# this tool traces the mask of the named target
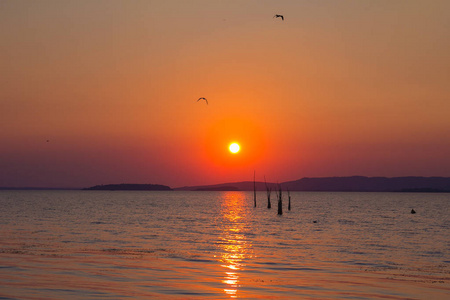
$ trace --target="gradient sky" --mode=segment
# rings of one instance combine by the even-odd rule
[[[82,187],[112,183],[159,183],[173,187],[250,180],[256,169],[257,180],[282,181],[311,177],[363,175],[368,176],[450,176],[450,1],[380,1],[303,1],[299,0],[253,1],[180,0],[140,1],[35,1],[1,0],[0,5],[0,186],[19,187]],[[234,156],[226,149],[233,140],[239,142],[242,150]],[[285,22],[273,18],[274,14],[284,14]],[[209,104],[195,101],[200,97],[207,97]]]

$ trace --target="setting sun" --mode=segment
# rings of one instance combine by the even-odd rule
[[[233,144],[230,144],[229,149],[230,152],[235,153],[239,152],[240,148],[239,144],[235,143],[231,143]]]

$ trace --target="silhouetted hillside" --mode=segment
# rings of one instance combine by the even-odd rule
[[[208,190],[225,191],[248,191],[253,190],[253,181],[245,181],[241,182],[238,182],[218,184],[214,185],[194,186],[188,186],[176,188],[173,189],[175,190],[179,190],[202,191]],[[259,190],[265,190],[265,186],[264,182],[256,182],[256,189]],[[275,184],[271,183],[267,183],[274,186]]]
[[[99,185],[83,189],[86,190],[106,190],[113,191],[120,190],[124,190],[149,191],[154,191],[159,190],[163,191],[172,190],[169,186],[154,184],[110,184],[106,185]]]
[[[195,191],[240,191],[237,187],[231,186],[221,186],[217,187],[200,187]]]
[[[34,190],[38,191],[49,190],[79,190],[79,188],[67,188],[61,187],[57,188],[53,187],[0,187],[0,190]]]
[[[283,189],[288,189],[292,191],[331,191],[374,192],[450,192],[450,177],[395,177],[391,178],[383,177],[375,177],[354,176],[350,177],[335,177],[313,178],[304,178],[297,180],[284,182],[280,183]],[[242,182],[227,183],[203,186],[196,186],[176,188],[175,190],[225,190],[231,190],[226,187],[232,187],[244,191],[249,191],[253,190],[253,181],[246,181]],[[265,191],[265,182],[256,182],[256,189],[259,191]],[[267,183],[274,188],[277,185],[274,183]]]
[[[298,180],[283,183],[283,187],[293,190],[306,191],[356,191],[379,192],[395,192],[408,190],[410,191],[431,190],[450,191],[450,178],[446,177],[395,177],[391,178],[381,177],[373,177],[354,176],[350,177],[340,177],[318,178],[305,178]]]

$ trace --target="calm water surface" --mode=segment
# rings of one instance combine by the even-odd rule
[[[450,194],[366,193],[291,193],[292,209],[287,211],[287,197],[284,198],[284,215],[277,216],[275,198],[269,211],[265,193],[258,193],[258,206],[253,208],[253,193],[241,192],[127,192],[79,191],[0,191],[0,299],[227,299],[234,298],[257,299],[450,299]],[[413,207],[418,214],[409,214]]]

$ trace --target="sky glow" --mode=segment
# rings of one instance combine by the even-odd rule
[[[213,1],[6,1],[0,3],[0,186],[79,187],[113,183],[144,183],[165,184],[172,187],[249,180],[257,170],[257,180],[282,181],[310,177],[363,175],[368,176],[450,176],[450,50],[450,1]],[[226,144],[237,138],[243,147],[232,159]],[[283,14],[285,19],[273,18],[274,14]],[[203,96],[209,101],[196,102]]]

